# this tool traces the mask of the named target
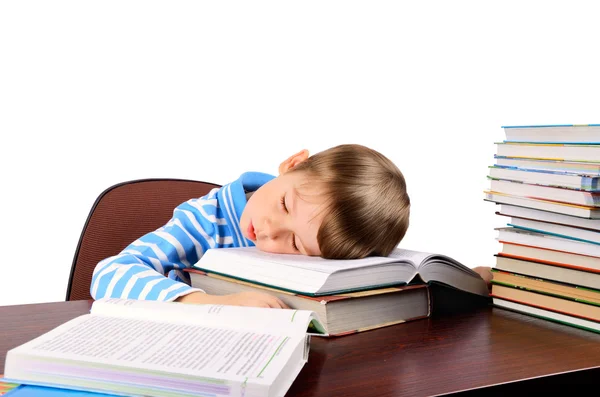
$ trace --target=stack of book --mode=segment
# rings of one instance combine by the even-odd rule
[[[493,269],[492,294],[494,305],[600,333],[600,125],[554,125],[550,126],[517,126],[503,127],[506,134],[506,140],[497,144],[496,163],[489,168],[490,190],[485,192],[487,200],[499,205],[498,215],[506,217],[507,225],[498,229],[498,240],[502,246]]]
[[[191,269],[186,269],[190,276],[192,286],[200,288],[209,294],[222,295],[244,292],[260,292],[277,296],[292,309],[309,310],[317,314],[325,330],[325,336],[341,336],[429,317],[434,303],[436,308],[452,306],[459,309],[479,301],[487,303],[489,298],[487,285],[476,272],[448,256],[397,248],[392,254],[386,257],[373,256],[362,259],[336,260],[298,255],[274,254],[260,251],[255,247],[209,249]],[[454,305],[444,304],[451,297]]]

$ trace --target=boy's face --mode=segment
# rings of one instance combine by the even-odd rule
[[[316,188],[309,185],[302,185],[307,181],[304,173],[300,171],[291,173],[285,173],[267,183],[252,194],[241,216],[240,225],[245,237],[253,241],[259,250],[268,252],[317,256],[321,254],[317,240],[317,234],[323,218],[322,204],[324,199],[320,197]],[[300,187],[303,195],[301,199],[298,193]]]

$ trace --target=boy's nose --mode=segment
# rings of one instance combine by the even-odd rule
[[[272,240],[276,239],[279,236],[281,229],[277,224],[268,219],[266,219],[264,223],[263,229],[265,237],[266,237]]]

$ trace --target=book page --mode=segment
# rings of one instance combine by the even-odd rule
[[[228,265],[234,265],[229,258],[235,258],[243,264],[245,262],[272,264],[276,265],[278,270],[283,266],[291,268],[310,270],[326,274],[330,274],[344,270],[374,266],[381,264],[395,262],[399,259],[408,259],[408,256],[402,257],[370,257],[362,259],[342,260],[334,260],[311,256],[286,254],[276,254],[264,252],[259,250],[254,247],[246,247],[242,248],[222,249],[209,249],[195,266],[201,267],[208,266],[218,272],[218,265],[223,266],[225,262]]]
[[[402,260],[412,263],[417,268],[424,263],[427,259],[433,255],[433,254],[425,252],[416,251],[405,249],[395,248],[389,256],[391,258]]]
[[[84,377],[91,375],[97,380],[135,382],[135,378],[140,376],[139,370],[129,371],[134,368],[150,371],[159,371],[156,377],[144,377],[149,387],[153,381],[160,383],[161,373],[168,372],[169,378],[176,377],[184,379],[177,382],[185,386],[186,375],[209,377],[239,381],[248,378],[268,378],[276,374],[285,364],[295,348],[306,339],[306,335],[290,334],[276,330],[268,332],[223,327],[161,322],[145,319],[110,317],[95,315],[85,315],[68,322],[45,334],[10,351],[8,355],[45,357],[53,359],[29,361],[23,371],[45,373],[62,373],[66,376]],[[123,370],[118,374],[108,372],[109,366],[119,366]],[[97,365],[91,367],[74,363],[73,360]],[[9,366],[7,366],[6,378],[12,377]]]
[[[378,266],[401,262],[398,258],[386,257],[370,257],[362,259],[346,260],[335,260],[301,255],[281,254],[273,254],[259,251],[255,246],[246,248],[237,248],[215,249],[208,250],[195,266],[203,270],[215,273],[261,283],[270,286],[275,286],[292,291],[308,294],[319,292],[333,278],[339,274],[356,273],[360,279],[368,279],[372,269]],[[350,288],[340,284],[337,289],[343,290]],[[378,283],[366,281],[373,285]],[[407,265],[412,269],[413,265]]]
[[[429,253],[396,248],[389,256],[406,260],[415,263],[417,268],[421,268],[432,265],[438,265],[454,267],[472,275],[478,275],[473,270],[454,259],[445,255]]]
[[[149,319],[155,319],[162,322],[190,324],[195,325],[213,327],[217,326],[235,328],[242,328],[246,330],[275,331],[290,334],[305,334],[309,324],[313,320],[318,322],[317,316],[314,312],[305,310],[278,309],[220,305],[207,305],[187,304],[176,302],[142,301],[111,298],[98,300],[93,303],[91,313],[95,315],[144,320]]]
[[[488,289],[486,283],[477,272],[454,259],[445,255],[427,253],[396,248],[390,256],[401,258],[412,261],[417,264],[418,271],[421,278],[426,282],[437,282],[451,286],[461,290],[484,296],[488,296]]]

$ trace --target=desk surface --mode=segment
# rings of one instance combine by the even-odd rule
[[[313,337],[308,362],[287,394],[293,396],[313,396],[436,395],[570,372],[600,374],[600,335],[496,308],[489,307],[468,312],[426,319],[333,339]],[[6,351],[44,333],[70,319],[89,312],[91,301],[76,301],[0,307],[0,375],[3,371]]]

